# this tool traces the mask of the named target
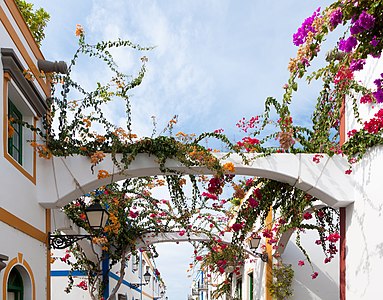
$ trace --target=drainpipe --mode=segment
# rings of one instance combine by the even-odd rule
[[[60,62],[55,61],[55,62],[44,60],[40,60],[39,58],[37,65],[39,70],[44,72],[45,73],[50,73],[54,72],[56,73],[67,74],[68,72],[67,64],[63,61],[58,61]]]

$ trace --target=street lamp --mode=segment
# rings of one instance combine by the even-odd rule
[[[268,254],[266,253],[262,253],[256,252],[256,250],[259,246],[261,239],[260,237],[253,237],[253,236],[248,240],[249,242],[249,246],[250,248],[256,256],[260,257],[263,262],[268,262]]]
[[[97,198],[90,206],[85,209],[86,220],[88,224],[92,231],[100,232],[105,226],[108,220],[109,214],[101,205],[99,200]],[[49,247],[56,249],[64,249],[70,246],[74,243],[80,240],[85,239],[90,239],[95,235],[52,235],[49,232]]]
[[[99,231],[104,228],[107,222],[109,215],[109,214],[101,205],[99,200],[96,200],[94,203],[85,209],[85,213],[87,221],[91,229],[95,231]]]
[[[149,272],[149,267],[147,267],[146,271],[143,276],[144,278],[145,283],[130,283],[130,285],[131,285],[137,288],[137,287],[141,286],[146,285],[150,282],[151,276],[151,274]]]

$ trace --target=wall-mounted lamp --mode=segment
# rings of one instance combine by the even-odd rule
[[[256,250],[259,246],[261,239],[260,237],[252,237],[248,240],[249,242],[249,246],[250,248],[256,256],[260,257],[263,262],[268,262],[268,254],[266,253],[262,253],[256,252]]]
[[[149,267],[146,267],[146,271],[143,276],[144,278],[145,283],[130,283],[130,285],[131,285],[137,288],[137,287],[141,286],[146,285],[150,282],[151,276],[151,274],[149,272]]]
[[[6,262],[9,258],[8,256],[1,254],[0,255],[0,273],[6,266],[5,260]]]
[[[94,203],[85,209],[85,213],[87,222],[90,228],[94,231],[98,232],[102,230],[105,226],[108,220],[109,214],[100,204],[99,200],[95,200]],[[49,247],[56,249],[64,249],[70,246],[74,243],[80,240],[85,239],[91,239],[94,235],[53,235],[49,234]]]

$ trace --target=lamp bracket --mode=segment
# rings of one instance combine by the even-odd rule
[[[51,235],[49,232],[49,248],[58,249],[64,249],[70,246],[76,242],[80,240],[85,239],[91,240],[93,236],[94,235]]]
[[[139,286],[147,285],[147,283],[130,283],[130,285],[136,288],[141,287]]]
[[[259,257],[260,257],[260,258],[262,261],[267,263],[268,261],[268,254],[266,253],[262,253],[254,252],[255,255]]]

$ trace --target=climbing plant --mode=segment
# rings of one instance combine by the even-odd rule
[[[223,161],[233,153],[240,155],[244,163],[250,163],[247,153],[258,153],[260,157],[273,153],[312,153],[314,162],[319,164],[324,155],[346,155],[351,164],[357,162],[370,147],[382,144],[383,112],[379,105],[382,101],[382,77],[376,78],[373,90],[363,86],[355,78],[356,73],[363,69],[367,59],[372,60],[380,57],[383,46],[382,36],[383,1],[358,1],[348,0],[335,2],[323,10],[318,9],[306,20],[293,36],[293,42],[298,48],[297,56],[288,64],[290,76],[285,86],[282,99],[266,98],[264,114],[239,121],[237,125],[243,135],[239,141],[231,141],[219,130],[197,136],[181,132],[174,133],[177,123],[177,116],[171,119],[162,134],[155,136],[156,127],[151,137],[140,137],[135,134],[129,92],[140,85],[146,74],[147,56],[141,56],[141,66],[134,77],[120,72],[110,52],[113,47],[125,47],[146,52],[153,49],[122,40],[87,44],[83,27],[77,26],[76,33],[79,39],[79,46],[70,64],[68,74],[51,74],[52,96],[48,102],[49,109],[43,120],[43,129],[25,125],[39,133],[45,142],[32,144],[41,157],[81,155],[89,158],[91,171],[109,154],[120,171],[127,170],[138,154],[144,153],[155,156],[164,175],[160,177],[129,179],[122,185],[110,184],[79,198],[64,208],[67,215],[81,227],[90,230],[84,221],[84,208],[97,199],[109,210],[111,217],[107,228],[92,242],[104,251],[111,259],[111,266],[130,252],[138,251],[135,247],[135,238],[147,232],[157,233],[176,230],[181,236],[197,232],[210,236],[210,241],[195,245],[195,261],[204,268],[230,279],[248,257],[243,245],[252,234],[260,236],[277,251],[280,236],[287,231],[296,231],[296,242],[310,264],[310,256],[299,242],[303,230],[315,230],[318,234],[317,245],[324,251],[324,263],[331,261],[338,251],[339,229],[338,211],[329,207],[318,208],[313,204],[318,200],[296,188],[284,183],[262,178],[235,179],[235,166]],[[317,98],[311,126],[304,127],[294,121],[289,108],[302,80],[321,80],[323,87]],[[106,83],[99,82],[94,90],[87,91],[70,76],[78,60],[83,55],[102,60],[113,75]],[[317,57],[328,34],[332,33],[339,26],[344,30],[334,48],[328,55],[323,67],[313,70],[309,67]],[[103,108],[117,98],[124,100],[126,111],[126,123],[124,128],[116,126],[104,115]],[[344,104],[352,107],[359,127],[348,132],[348,140],[342,145],[340,141],[340,127]],[[176,159],[187,167],[206,167],[213,176],[196,176],[182,174],[166,167],[168,159]],[[74,268],[83,268],[93,274],[99,274],[100,266],[88,260],[79,247],[73,248],[77,261]],[[204,139],[217,139],[228,154],[221,159],[214,155],[214,151],[203,146]],[[372,119],[362,120],[358,112],[358,105],[376,105],[378,109]],[[230,290],[230,280],[225,280],[216,288],[215,296],[224,295]],[[169,199],[157,199],[151,189],[166,187]],[[100,298],[103,286],[89,278],[89,286],[100,286],[101,290],[93,289],[94,299]],[[99,179],[114,178],[106,170],[99,170],[97,175]],[[234,236],[229,244],[222,242],[227,231]],[[272,221],[266,221],[270,210],[273,216]],[[312,279],[319,275],[313,268]],[[223,189],[232,191],[229,196]],[[278,117],[274,119],[272,109]],[[351,174],[351,168],[344,173]],[[18,120],[10,120],[10,125]]]
[[[41,8],[34,10],[34,5],[24,0],[15,0],[15,2],[30,30],[37,44],[41,47],[41,43],[45,37],[44,30],[47,24],[50,19],[50,14]]]

